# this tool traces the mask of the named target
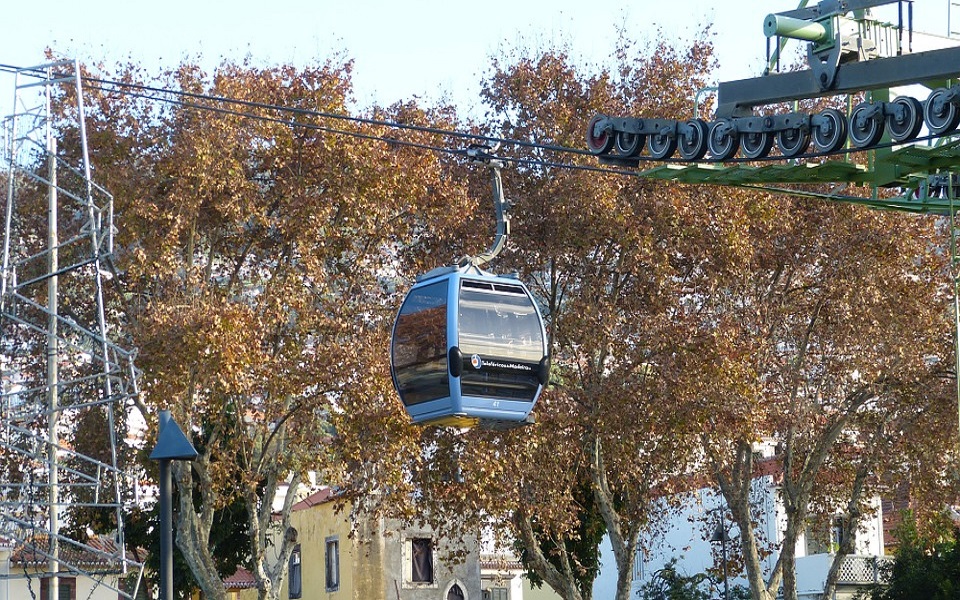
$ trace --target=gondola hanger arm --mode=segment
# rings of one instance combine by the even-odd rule
[[[473,144],[465,151],[467,158],[472,162],[482,162],[490,168],[492,175],[493,198],[495,214],[497,222],[496,231],[493,243],[487,251],[481,254],[462,258],[459,262],[459,266],[472,265],[478,267],[492,261],[500,254],[504,247],[510,231],[509,214],[509,202],[504,196],[500,171],[505,164],[503,160],[496,157],[493,153],[499,146],[499,142],[492,145]]]

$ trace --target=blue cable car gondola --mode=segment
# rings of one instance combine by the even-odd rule
[[[549,378],[548,347],[542,317],[530,292],[516,276],[500,276],[481,270],[479,266],[495,258],[504,245],[509,226],[499,172],[502,163],[484,154],[480,158],[492,166],[494,178],[494,198],[498,222],[496,241],[488,252],[477,257],[463,259],[457,265],[438,268],[420,277],[408,293],[395,321],[391,343],[391,372],[394,384],[408,414],[417,424],[468,427],[476,425],[496,429],[514,427],[532,422],[531,411]]]
[[[545,333],[537,306],[526,287],[517,278],[490,274],[472,265],[438,269],[422,277],[408,294],[401,308],[393,330],[391,364],[394,383],[407,411],[416,423],[469,427],[478,424],[495,428],[525,423],[548,378],[549,367]]]

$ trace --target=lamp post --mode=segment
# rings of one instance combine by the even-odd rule
[[[720,512],[720,520],[710,540],[712,544],[720,541],[722,552],[723,578],[724,592],[724,600],[729,600],[727,560],[727,550],[726,543],[728,538],[725,523],[725,514],[722,508],[715,509]]]
[[[170,415],[170,411],[164,410],[159,413],[159,430],[157,443],[149,458],[159,461],[160,475],[159,490],[160,514],[160,600],[173,600],[173,530],[172,507],[172,480],[170,466],[171,460],[182,460],[193,461],[199,454]]]

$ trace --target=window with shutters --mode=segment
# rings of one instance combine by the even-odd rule
[[[338,537],[335,536],[326,538],[325,543],[325,572],[326,592],[333,592],[339,590],[340,574],[340,566],[339,543]]]
[[[77,600],[76,595],[76,577],[61,577],[58,577],[58,596],[59,600]],[[46,599],[49,598],[49,591],[50,579],[45,577],[40,580],[40,598]]]
[[[289,592],[288,597],[293,600],[302,598],[302,576],[301,553],[301,548],[299,544],[294,547],[290,556],[288,565],[289,569],[288,576],[289,581],[288,588]]]
[[[435,541],[431,533],[411,533],[403,535],[401,540],[402,546],[402,560],[403,586],[409,589],[416,588],[438,588],[438,583],[435,577]]]

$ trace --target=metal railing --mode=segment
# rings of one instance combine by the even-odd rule
[[[866,584],[882,582],[886,581],[886,571],[885,566],[893,563],[893,558],[884,556],[846,556],[841,563],[838,579],[838,584]]]

